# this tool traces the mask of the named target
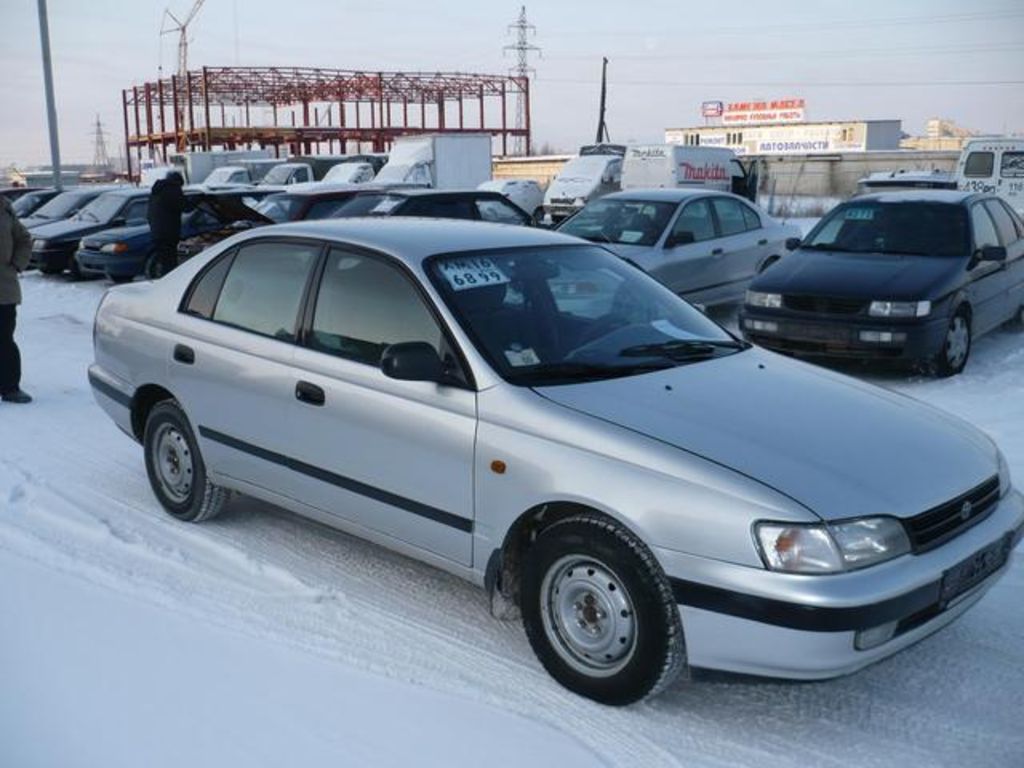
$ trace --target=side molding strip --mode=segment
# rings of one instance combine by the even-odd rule
[[[473,521],[445,511],[329,471],[237,439],[201,425],[199,431],[201,436],[217,443],[262,459],[346,490],[398,508],[441,524],[469,533],[473,532]]]

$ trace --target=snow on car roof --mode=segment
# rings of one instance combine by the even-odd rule
[[[889,203],[915,201],[960,204],[977,195],[973,192],[962,190],[932,189],[912,189],[908,190],[896,190],[872,193],[859,196],[850,201],[857,204],[873,200],[882,203]]]

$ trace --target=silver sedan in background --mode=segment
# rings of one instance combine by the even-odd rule
[[[300,223],[255,229],[220,243],[156,282],[112,288],[97,310],[90,380],[98,402],[121,429],[142,443],[151,486],[165,510],[181,521],[201,521],[219,512],[230,492],[241,491],[447,569],[487,588],[495,615],[522,616],[527,637],[545,668],[567,688],[607,704],[624,704],[658,692],[689,666],[811,680],[849,673],[902,649],[960,616],[1001,576],[1024,527],[1024,506],[997,447],[974,427],[903,397],[752,346],[737,339],[660,284],[603,248],[555,233],[517,226],[390,217]]]
[[[737,195],[694,188],[640,190],[615,193],[593,201],[559,227],[559,231],[601,244],[635,263],[679,295],[692,302],[708,306],[739,302],[753,277],[786,254],[786,240],[802,236],[798,227],[779,223],[755,205]]]

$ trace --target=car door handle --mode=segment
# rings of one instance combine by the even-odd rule
[[[178,343],[174,348],[173,353],[173,357],[175,361],[188,365],[194,364],[195,360],[195,353],[192,348]]]
[[[719,256],[723,254],[723,248],[716,248],[711,251],[711,255],[714,256]]]
[[[325,392],[321,387],[305,381],[300,381],[296,383],[295,391],[295,395],[298,400],[316,406],[323,406],[326,401]]]
[[[768,241],[766,237],[762,239],[758,240],[758,245],[761,246],[766,245]]]

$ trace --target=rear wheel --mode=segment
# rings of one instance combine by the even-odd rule
[[[543,531],[526,555],[522,586],[522,615],[528,639],[543,666],[558,682],[578,694],[606,704],[625,705],[657,693],[677,678],[686,663],[679,612],[667,580],[648,548],[631,531],[600,515],[583,513],[558,522]]]
[[[969,311],[964,307],[960,307],[950,321],[942,347],[936,356],[934,363],[935,373],[940,377],[948,377],[961,373],[966,365],[970,354],[972,343],[972,335]]]
[[[199,522],[213,517],[221,511],[229,496],[229,491],[209,482],[204,463],[187,418],[176,401],[170,400],[159,403],[153,407],[147,418],[143,440],[147,473],[154,492],[164,509],[173,516],[184,521]]]

